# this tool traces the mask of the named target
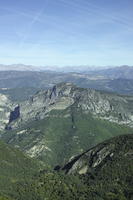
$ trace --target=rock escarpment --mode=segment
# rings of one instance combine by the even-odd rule
[[[112,122],[116,122],[120,124],[125,124],[133,127],[133,97],[116,95],[116,94],[109,93],[97,91],[93,89],[87,89],[79,88],[74,85],[70,83],[61,83],[46,91],[41,90],[37,93],[28,100],[20,103],[19,108],[19,113],[16,117],[11,120],[11,116],[14,112],[18,105],[14,105],[10,106],[11,103],[5,98],[4,102],[5,106],[3,112],[6,114],[1,114],[6,125],[8,124],[8,127],[15,128],[29,121],[31,121],[43,119],[48,116],[49,113],[53,110],[63,110],[73,105],[78,108],[81,108],[83,112],[90,113],[97,117],[101,118],[106,119]],[[3,124],[0,128],[4,128]]]
[[[116,165],[118,164],[116,162],[127,158],[132,161],[133,157],[133,146],[132,148],[133,140],[133,135],[125,135],[123,136],[119,136],[115,138],[108,140],[102,143],[97,145],[97,146],[92,148],[78,156],[74,158],[65,165],[62,169],[67,174],[76,174],[74,173],[83,174],[87,174],[98,171],[104,167],[107,168],[107,166],[113,163]]]
[[[6,129],[5,128],[8,123],[9,123],[10,119],[10,115],[12,111],[13,110],[14,110],[15,105],[13,105],[13,103],[9,100],[8,96],[4,95],[5,94],[0,94],[0,130]]]

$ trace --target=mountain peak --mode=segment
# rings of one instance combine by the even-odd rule
[[[74,105],[76,106],[75,109],[82,109],[82,111],[86,113],[90,113],[97,117],[121,124],[126,124],[130,126],[133,126],[133,111],[132,107],[133,103],[133,98],[131,97],[121,96],[109,93],[97,91],[93,89],[85,89],[77,87],[74,84],[70,83],[61,83],[56,85],[52,88],[45,91],[41,91],[39,92],[28,100],[21,103],[20,104],[20,114],[18,119],[12,124],[16,123],[16,128],[20,123],[22,124],[28,121],[32,121],[40,119],[44,119],[52,110],[64,110]],[[11,114],[9,115],[8,113],[9,119]]]

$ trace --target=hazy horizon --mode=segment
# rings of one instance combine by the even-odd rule
[[[133,67],[133,66],[124,65],[118,66],[94,66],[84,65],[70,66],[72,65],[64,66],[47,66],[49,65],[43,66],[27,65],[19,63],[20,64],[13,64],[5,65],[0,63],[0,71],[45,71],[47,70],[61,72],[78,72],[89,71],[107,69],[117,68],[126,67]]]

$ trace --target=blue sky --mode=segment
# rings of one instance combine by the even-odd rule
[[[122,65],[126,64],[129,65],[133,65],[133,0],[0,0],[0,63],[7,64],[19,63],[37,65],[56,65],[60,66],[75,65],[96,65],[101,66]]]

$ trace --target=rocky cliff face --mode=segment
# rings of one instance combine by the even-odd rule
[[[81,108],[83,112],[92,114],[96,117],[102,118],[114,122],[121,124],[125,124],[132,127],[133,125],[133,97],[124,96],[120,96],[115,94],[102,92],[91,89],[85,89],[79,88],[70,83],[61,83],[46,91],[41,91],[32,97],[27,101],[25,101],[19,105],[19,110],[20,114],[15,119],[11,121],[9,117],[11,113],[9,114],[6,110],[4,111],[6,116],[6,122],[10,128],[16,128],[30,121],[36,120],[43,119],[48,116],[49,112],[53,110],[63,110],[73,105],[78,108]],[[7,105],[6,100],[5,103]]]
[[[128,136],[123,135],[125,136],[120,136],[104,142],[100,144],[95,147],[90,149],[82,154],[74,158],[63,167],[62,170],[63,170],[68,174],[76,174],[74,173],[83,174],[88,174],[97,170],[97,168],[99,172],[100,170],[101,169],[105,167],[106,169],[110,162],[115,164],[116,165],[117,165],[116,161],[120,162],[120,160],[128,158],[130,161],[133,157],[133,150],[132,146],[133,140],[133,135],[126,135]]]
[[[10,120],[10,116],[12,111],[13,110],[15,105],[13,105],[13,104],[6,95],[0,94],[0,130],[6,129],[5,128],[7,124],[8,124]]]
[[[98,143],[114,136],[131,133],[133,129],[130,126],[133,126],[133,121],[132,117],[133,111],[133,97],[122,96],[101,92],[91,89],[85,89],[79,88],[70,83],[61,83],[46,91],[40,91],[33,96],[27,101],[25,101],[17,105],[11,103],[8,98],[3,105],[7,106],[7,111],[5,108],[1,113],[7,117],[0,118],[3,120],[1,124],[1,130],[5,128],[2,132],[1,137],[4,141],[20,149],[30,156],[40,159],[42,161],[46,162],[52,167],[58,164],[65,163],[70,158],[85,151],[88,147],[92,147]],[[120,125],[125,123],[127,126]],[[7,122],[3,122],[5,118]]]

